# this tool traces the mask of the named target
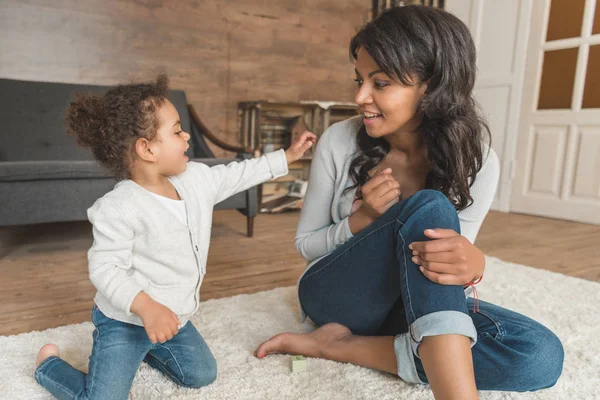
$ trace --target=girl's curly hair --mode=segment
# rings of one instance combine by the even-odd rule
[[[103,95],[95,95],[77,94],[76,101],[71,102],[67,112],[66,120],[67,130],[69,134],[75,137],[79,145],[90,148],[96,160],[110,171],[117,180],[129,178],[133,156],[135,142],[140,138],[155,139],[160,122],[157,113],[158,109],[163,105],[168,95],[168,77],[161,73],[153,83],[136,83],[118,86],[108,91]]]

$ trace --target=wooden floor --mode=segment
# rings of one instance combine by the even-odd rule
[[[88,320],[95,290],[88,279],[86,253],[91,243],[91,226],[86,221],[0,229],[0,335],[7,335],[59,326]],[[201,290],[202,299],[217,298],[295,284],[305,265],[303,260],[294,250],[293,239],[299,214],[294,212],[277,215],[261,215],[256,219],[255,238],[245,237],[245,218],[234,211],[221,211],[215,213],[211,247],[208,262],[208,272]],[[515,214],[491,212],[482,227],[477,244],[485,253],[502,259],[592,280],[600,281],[600,226],[588,225]]]

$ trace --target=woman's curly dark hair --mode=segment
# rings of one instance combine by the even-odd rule
[[[140,138],[155,139],[160,122],[156,112],[168,97],[168,79],[166,75],[160,74],[154,83],[137,83],[118,86],[108,91],[103,95],[95,95],[77,94],[76,101],[70,103],[67,113],[66,120],[67,130],[69,134],[75,137],[79,145],[90,148],[96,160],[110,171],[118,180],[129,178],[135,142]]]
[[[459,211],[467,207],[473,202],[469,189],[483,163],[483,140],[492,141],[489,129],[473,97],[476,69],[476,50],[469,30],[458,18],[443,10],[424,6],[405,6],[391,8],[372,21],[363,26],[350,43],[350,57],[356,61],[360,47],[364,49],[387,75],[397,79],[403,84],[409,86],[419,83],[427,83],[427,89],[417,109],[423,120],[417,130],[427,150],[431,169],[426,179],[426,188],[438,190],[445,194]],[[391,148],[385,138],[370,138],[363,123],[357,135],[358,154],[351,163],[350,174],[355,183],[354,187],[365,185],[369,178],[368,172],[382,161]]]

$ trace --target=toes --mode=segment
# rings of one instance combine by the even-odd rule
[[[255,352],[255,356],[258,358],[263,358],[269,353],[269,349],[272,347],[269,344],[270,340],[261,344]]]
[[[263,343],[259,345],[257,349],[254,351],[253,355],[258,358],[263,358],[259,355],[263,353],[263,350],[262,350],[266,342],[263,342]]]
[[[263,358],[264,356],[264,352],[262,350],[264,343],[263,343],[254,351],[253,356],[257,358]],[[261,355],[262,353],[262,357]]]
[[[283,350],[282,345],[282,337],[284,336],[280,334],[272,338],[261,344],[255,352],[255,356],[259,358],[263,358],[267,355],[279,352]]]

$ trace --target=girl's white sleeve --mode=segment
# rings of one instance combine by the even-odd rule
[[[89,272],[90,280],[99,292],[110,301],[113,306],[117,309],[131,315],[130,307],[137,294],[143,290],[131,276],[132,262],[132,254],[134,234],[120,209],[111,200],[101,199],[94,204],[88,211],[88,217],[93,226],[93,244],[88,253]]]
[[[188,163],[188,172],[196,177],[198,182],[204,185],[209,184],[211,187],[199,187],[198,189],[204,192],[209,191],[214,194],[214,204],[218,203],[238,193],[257,185],[278,177],[283,176],[288,174],[288,168],[287,161],[284,150],[278,150],[278,151],[266,154],[260,157],[241,161],[234,161],[226,165],[223,164],[210,167],[200,163],[192,162]]]

